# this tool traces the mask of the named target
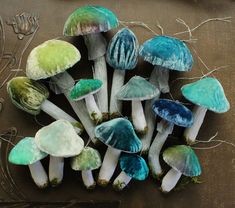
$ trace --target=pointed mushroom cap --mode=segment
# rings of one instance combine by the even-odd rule
[[[222,113],[226,112],[230,109],[230,105],[226,97],[222,86],[218,80],[214,78],[210,77],[206,77],[195,82],[188,84],[184,85],[181,89],[183,95],[186,99],[195,104],[217,113]]]
[[[159,95],[159,90],[153,85],[145,79],[139,76],[134,76],[123,86],[122,87],[116,95],[117,99],[122,100],[146,100],[151,99]]]
[[[119,160],[120,162],[120,168],[129,176],[137,180],[144,180],[148,177],[149,171],[149,169],[145,161],[141,156],[133,154],[122,153]]]
[[[106,59],[109,65],[113,67],[114,69],[125,70],[129,70],[134,69],[137,64],[138,60],[138,52],[139,46],[138,41],[135,35],[131,30],[127,28],[122,28],[124,29],[119,30],[111,40],[109,43],[106,56]]]
[[[72,158],[71,159],[71,167],[72,169],[77,171],[92,170],[97,169],[101,166],[102,162],[101,161],[101,157],[98,151],[97,150],[90,147],[85,147],[80,154]]]
[[[132,125],[130,121],[126,119],[122,118],[116,118],[98,125],[95,129],[95,136],[102,142],[107,145],[125,152],[135,153],[140,151],[142,147],[142,144],[140,140],[136,134]]]
[[[33,115],[36,115],[40,113],[41,104],[49,97],[49,93],[46,87],[42,84],[38,82],[28,79],[30,78],[24,77],[15,77],[10,80],[7,85],[7,91],[12,102],[15,106],[24,111]]]
[[[76,84],[72,90],[70,94],[70,98],[74,100],[80,100],[86,97],[87,95],[92,94],[93,94],[99,91],[103,84],[101,80],[95,79],[81,79],[80,81],[76,83]]]
[[[170,147],[163,152],[163,158],[166,163],[174,169],[182,173],[183,175],[191,177],[198,176],[201,174],[201,167],[198,158],[195,153],[190,146],[182,145],[175,145],[177,146]]]
[[[192,67],[193,63],[193,58],[191,53],[189,49],[186,44],[182,41],[176,38],[165,36],[158,36],[146,41],[140,48],[140,53],[139,53],[144,59],[146,61],[154,65],[157,65],[171,70],[182,71],[190,71]]]
[[[10,152],[9,156],[8,157],[9,162],[19,165],[29,165],[34,163],[46,157],[49,154],[47,154],[43,152],[39,149],[38,148],[33,137],[25,137],[25,138],[18,142]]]
[[[70,68],[74,65],[79,61],[81,57],[80,53],[76,47],[69,43],[65,41],[52,39],[45,42],[34,48],[30,53],[28,57],[26,67],[26,71],[27,77],[28,77],[34,80],[43,79],[56,75],[65,71]]]
[[[159,116],[165,120],[176,125],[184,127],[188,127],[192,126],[193,122],[193,115],[191,111],[186,107],[180,103],[176,101],[174,101],[167,99],[159,99],[154,102],[152,108],[155,114]]]
[[[70,122],[63,120],[57,120],[49,125],[42,128],[36,133],[35,137],[35,141],[39,149],[53,156],[58,157],[69,157],[77,155],[83,150],[84,146],[84,142],[81,137],[77,135],[73,127]]]

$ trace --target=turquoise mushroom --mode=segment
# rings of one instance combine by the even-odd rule
[[[28,165],[31,175],[31,176],[35,183],[39,188],[44,188],[48,186],[48,177],[40,161],[46,157],[47,157],[47,153],[43,152],[39,149],[37,147],[35,143],[35,141],[33,137],[25,137],[16,144],[10,152],[8,158],[9,162],[18,165]]]
[[[193,144],[195,141],[199,131],[204,119],[207,110],[209,110],[216,113],[223,113],[227,112],[230,108],[230,105],[226,97],[222,86],[219,81],[215,78],[210,77],[206,77],[204,78],[192,83],[184,85],[181,89],[181,91],[184,97],[195,105],[194,110],[193,108],[194,120],[194,124],[190,127],[185,129],[184,133],[184,137],[186,140],[188,144]]]

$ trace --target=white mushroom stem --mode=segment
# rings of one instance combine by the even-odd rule
[[[172,168],[168,171],[168,172],[164,177],[162,181],[161,188],[162,191],[165,192],[170,192],[176,185],[182,174],[182,173]]]
[[[208,109],[199,106],[195,106],[193,110],[194,120],[194,122],[192,126],[188,128],[185,129],[184,133],[184,137],[189,145],[194,143],[196,139],[201,126],[205,117],[207,110]]]
[[[88,94],[85,98],[85,101],[87,109],[91,119],[95,121],[96,122],[98,122],[102,120],[102,114],[97,105],[93,95],[91,93],[89,96]]]
[[[56,120],[57,120],[61,119],[66,120],[72,123],[73,124],[79,124],[79,122],[75,120],[75,119],[65,112],[58,107],[54,104],[48,100],[45,100],[41,105],[41,110],[48,114],[49,115]],[[79,135],[82,133],[82,128],[80,128],[76,126],[74,126],[74,127],[76,131]]]
[[[64,164],[64,158],[62,157],[58,157],[50,156],[49,167],[49,180],[52,186],[56,186],[60,184],[61,183],[63,178]]]
[[[48,186],[48,177],[45,170],[44,169],[40,161],[38,161],[32,164],[28,165],[32,178],[37,186],[40,188],[44,188]]]
[[[162,174],[163,172],[160,163],[159,158],[160,152],[169,134],[171,134],[173,130],[174,124],[168,122],[162,119],[160,123],[158,123],[157,128],[158,132],[151,145],[149,150],[148,157],[148,161],[150,168],[151,171],[154,178],[159,178]]]
[[[156,75],[155,76],[155,80],[156,78],[158,88],[161,93],[169,93],[170,90],[169,85],[169,70],[165,68],[159,66],[155,66],[153,70],[155,70]]]
[[[114,181],[113,183],[113,187],[118,190],[121,190],[125,188],[131,180],[133,178],[129,176],[123,171],[122,171]]]
[[[82,176],[83,182],[86,187],[86,188],[90,189],[88,188],[94,188],[94,187],[96,183],[94,180],[93,175],[91,170],[83,170],[81,174]]]

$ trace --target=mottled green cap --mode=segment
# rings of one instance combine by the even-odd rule
[[[215,78],[210,77],[206,77],[197,81],[183,86],[181,89],[183,96],[190,101],[195,104],[217,113],[222,113],[226,112],[230,109],[230,105],[226,97],[222,86],[219,81]]]
[[[89,94],[93,94],[97,92],[98,92],[102,85],[103,84],[101,80],[95,79],[81,79],[80,81],[76,83],[76,84],[72,90],[70,94],[70,98],[74,100],[80,100],[87,96]]]
[[[123,86],[122,87],[116,95],[117,99],[122,100],[146,100],[151,99],[159,95],[159,90],[153,85],[145,79],[139,76],[134,76]]]
[[[198,158],[195,153],[190,146],[182,145],[177,145],[166,149],[163,153],[163,158],[166,163],[174,169],[175,169],[183,174],[183,175],[191,177],[198,176],[201,174],[201,167]]]
[[[53,156],[58,157],[69,157],[74,156],[80,154],[84,147],[84,142],[81,137],[77,135],[75,130],[71,123],[67,121],[63,120],[57,120],[49,125],[42,128],[36,133],[35,137],[35,141],[39,149]]]
[[[43,79],[54,76],[55,75],[61,73],[65,71],[74,65],[79,61],[81,57],[80,53],[76,47],[66,41],[58,40],[52,39],[54,40],[49,40],[41,44],[33,49],[29,55],[27,60],[26,69],[26,73],[28,77],[34,80]]]
[[[12,102],[16,107],[33,115],[36,115],[40,113],[41,104],[49,97],[49,93],[46,87],[42,84],[38,82],[28,79],[30,78],[24,77],[15,77],[8,82],[7,87],[7,91]]]
[[[71,168],[74,170],[78,171],[91,170],[98,169],[101,165],[101,157],[98,151],[97,150],[90,147],[85,147],[80,154],[76,156],[71,159]]]
[[[34,163],[46,157],[47,155],[47,154],[43,152],[36,146],[35,139],[32,137],[25,137],[24,139],[20,140],[17,144],[10,152],[8,159],[11,163],[19,165],[29,165]]]
[[[68,18],[66,22],[65,22],[63,34],[66,36],[76,36],[89,34],[94,33],[105,32],[117,27],[118,27],[118,20],[116,16],[113,12],[106,8],[99,6],[83,6],[74,11]]]

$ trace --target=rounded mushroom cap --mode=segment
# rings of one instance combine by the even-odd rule
[[[120,162],[120,168],[129,176],[137,180],[144,180],[148,177],[149,171],[149,169],[145,161],[141,156],[133,154],[122,153],[119,160]]]
[[[163,153],[163,158],[166,163],[174,169],[182,173],[183,175],[191,177],[198,176],[201,174],[201,167],[198,159],[196,155],[190,146],[182,145],[177,145],[166,149]]]
[[[84,98],[89,94],[93,94],[99,91],[103,84],[101,80],[95,79],[81,79],[80,81],[76,83],[76,84],[72,90],[70,94],[70,98],[74,100],[80,100]]]
[[[39,149],[38,148],[33,137],[25,137],[25,138],[18,142],[10,152],[9,156],[8,157],[9,162],[19,165],[29,165],[34,163],[46,157],[49,154],[47,154]]]
[[[75,130],[71,123],[67,121],[63,120],[57,120],[49,125],[42,128],[36,133],[35,137],[35,141],[39,149],[53,156],[58,157],[69,157],[77,155],[83,150],[84,146],[84,142],[81,137],[77,135]]]
[[[95,136],[102,142],[107,145],[125,152],[135,153],[140,151],[142,147],[142,144],[140,140],[136,134],[132,125],[130,121],[126,119],[122,118],[116,118],[98,125],[95,129]]]
[[[68,18],[65,23],[63,33],[66,36],[76,36],[89,34],[94,33],[105,32],[117,27],[118,27],[118,20],[116,16],[113,12],[106,8],[99,6],[84,6],[75,10]]]
[[[41,104],[49,97],[49,93],[46,87],[42,84],[38,82],[28,79],[30,78],[24,77],[15,77],[10,80],[7,85],[7,91],[12,102],[15,106],[24,111],[33,115],[36,115],[40,113]]]
[[[131,30],[127,28],[124,28],[119,31],[114,36],[109,43],[106,56],[106,59],[109,65],[113,67],[114,69],[123,70],[130,70],[135,68],[137,64],[138,60],[138,54],[139,46],[138,41],[135,35]]]
[[[176,38],[164,36],[158,36],[146,41],[140,48],[140,53],[139,53],[144,59],[146,61],[154,65],[157,65],[171,70],[182,71],[190,71],[192,67],[193,63],[193,58],[191,53],[189,49],[185,43],[180,40]]]
[[[85,147],[80,154],[76,156],[71,159],[71,167],[72,169],[77,171],[92,170],[97,169],[101,166],[102,162],[101,161],[101,157],[98,151],[97,150],[90,147]]]
[[[191,102],[197,105],[217,113],[222,113],[226,112],[230,109],[230,105],[226,97],[222,86],[218,80],[214,78],[210,77],[206,77],[195,82],[188,84],[184,85],[181,89],[183,96]]]
[[[34,80],[43,79],[56,75],[65,71],[71,67],[79,61],[81,57],[80,53],[76,47],[66,41],[58,40],[52,39],[54,40],[49,40],[41,44],[33,49],[29,55],[27,60],[26,69],[26,73],[28,77]]]
[[[152,108],[155,114],[159,116],[165,120],[176,125],[184,127],[188,127],[192,126],[193,122],[193,115],[191,111],[186,107],[180,103],[176,101],[174,101],[167,99],[159,99],[154,102]]]
[[[159,95],[159,90],[153,85],[145,79],[139,76],[134,76],[123,86],[122,87],[116,95],[117,99],[122,100],[146,100],[151,99]]]

